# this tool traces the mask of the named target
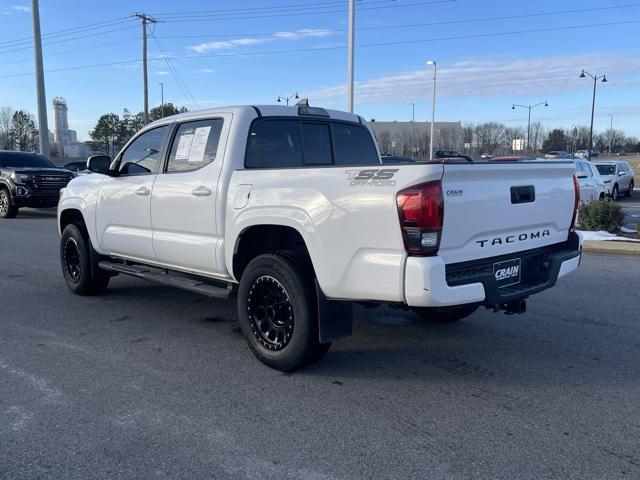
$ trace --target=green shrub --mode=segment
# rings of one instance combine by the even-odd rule
[[[624,213],[622,207],[617,203],[608,199],[602,201],[594,200],[581,204],[579,208],[578,221],[580,230],[599,231],[603,230],[612,233],[617,232],[622,224],[624,217]]]

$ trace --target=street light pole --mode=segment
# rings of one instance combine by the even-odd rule
[[[348,21],[348,111],[353,114],[354,100],[354,59],[355,37],[355,0],[349,0]]]
[[[595,103],[596,93],[597,81],[601,79],[602,83],[607,83],[606,74],[600,75],[593,75],[583,69],[579,77],[580,78],[585,78],[588,76],[593,79],[594,83],[593,90],[592,105],[590,130],[589,141],[588,160],[592,159],[591,158],[593,146],[593,127],[594,119]]]
[[[613,131],[613,115],[611,112],[610,117],[610,121],[609,140],[609,155],[611,155],[612,151]]]
[[[160,82],[159,84],[161,88],[161,118],[165,117],[164,116],[164,88],[163,82]]]
[[[430,139],[429,160],[433,158],[433,146],[435,115],[436,90],[437,74],[437,62],[433,60],[430,60],[426,63],[429,65],[433,65],[433,85],[432,108],[432,117],[430,129]]]
[[[549,106],[547,101],[533,105],[529,105],[513,104],[511,109],[515,110],[517,106],[518,107],[528,109],[528,116],[527,139],[527,154],[531,153],[530,152],[530,138],[531,116],[531,110],[539,106],[543,105],[547,108]]]
[[[289,105],[290,100],[295,99],[299,99],[299,97],[298,92],[295,93],[289,96],[278,96],[277,98],[277,102],[280,103],[283,101],[285,101],[287,106]]]
[[[416,154],[415,153],[415,103],[410,103],[412,107],[412,155]]]

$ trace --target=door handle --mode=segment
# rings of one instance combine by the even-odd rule
[[[150,194],[150,190],[147,188],[143,186],[144,187],[141,187],[137,190],[135,192],[136,195],[141,196],[147,196]]]
[[[191,194],[195,196],[208,196],[212,194],[212,190],[204,186],[199,186],[199,187],[191,191]]]

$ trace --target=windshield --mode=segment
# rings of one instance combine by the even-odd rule
[[[615,165],[596,165],[596,167],[600,175],[614,175],[615,173]]]
[[[7,168],[55,168],[55,166],[44,156],[36,154],[32,154],[12,152],[0,152],[0,166]]]

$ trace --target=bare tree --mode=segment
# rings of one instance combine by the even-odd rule
[[[13,113],[11,107],[5,106],[0,108],[0,149],[9,150],[13,148],[12,140],[11,136],[12,118]]]
[[[10,132],[10,135],[13,146],[20,151],[35,151],[37,144],[37,131],[35,127],[35,123],[32,115],[28,112],[24,110],[18,110],[13,113],[12,117],[12,124]]]
[[[392,142],[391,135],[387,130],[376,133],[376,137],[380,152],[384,155],[392,153]]]
[[[475,129],[475,134],[478,145],[483,153],[488,153],[493,154],[500,146],[504,146],[506,142],[505,126],[503,124],[495,122],[488,122],[477,125]]]
[[[514,144],[514,140],[523,140],[522,147],[523,151],[526,147],[526,138],[527,134],[524,128],[520,127],[505,127],[505,137],[506,143],[515,154],[517,152],[513,148]]]
[[[530,148],[531,152],[537,152],[541,150],[544,140],[546,137],[547,131],[543,124],[539,121],[531,122],[530,137]]]

